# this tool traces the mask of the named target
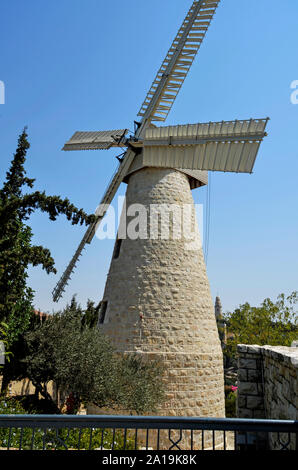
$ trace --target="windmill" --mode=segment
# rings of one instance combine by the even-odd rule
[[[223,376],[222,355],[202,250],[199,242],[192,251],[185,250],[184,240],[149,239],[117,239],[104,293],[98,325],[109,335],[119,351],[138,351],[149,357],[161,356],[168,367],[169,398],[170,402],[160,413],[192,415],[224,416]],[[260,144],[264,138],[268,118],[190,124],[158,127],[153,123],[165,121],[180,90],[201,45],[218,6],[220,0],[202,0],[193,2],[147,94],[138,114],[140,122],[135,122],[135,134],[127,137],[128,129],[88,132],[76,132],[64,146],[63,150],[96,150],[117,147],[124,149],[123,156],[95,214],[97,219],[87,230],[76,252],[53,292],[53,300],[58,301],[61,297],[85,245],[91,242],[121,182],[127,183],[127,205],[140,204],[147,208],[153,204],[168,204],[174,200],[178,205],[193,204],[191,190],[208,184],[208,171],[251,173],[253,169]],[[208,408],[204,403],[204,392],[208,401]],[[209,378],[208,391],[205,382]]]

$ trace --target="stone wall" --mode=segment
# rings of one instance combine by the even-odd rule
[[[298,347],[267,346],[247,345],[238,345],[238,383],[237,406],[237,415],[239,418],[256,419],[265,419],[298,420],[298,389],[297,385],[298,357]],[[275,448],[277,444],[277,436],[269,435],[269,443],[271,448]],[[293,438],[292,446],[296,445]]]

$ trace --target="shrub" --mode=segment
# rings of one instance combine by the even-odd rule
[[[226,417],[228,418],[232,418],[236,417],[236,401],[237,397],[236,392],[231,391],[231,392],[226,395],[225,399],[225,403]]]

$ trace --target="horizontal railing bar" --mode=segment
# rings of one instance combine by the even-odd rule
[[[298,421],[286,420],[276,420],[224,418],[205,418],[183,417],[147,416],[125,416],[103,415],[0,415],[0,428],[9,428],[13,427],[20,428],[80,428],[131,429],[173,429],[196,430],[235,431],[244,431],[249,432],[253,431],[268,432],[283,432],[298,433]]]

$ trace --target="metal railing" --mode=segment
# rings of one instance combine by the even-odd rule
[[[252,449],[297,450],[298,421],[267,420],[198,418],[186,417],[131,416],[91,415],[0,415],[0,448],[8,450],[148,450],[247,450]]]

